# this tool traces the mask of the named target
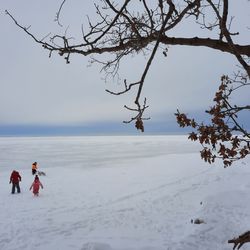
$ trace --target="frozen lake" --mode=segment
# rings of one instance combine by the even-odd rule
[[[113,136],[91,137],[29,137],[23,138],[3,137],[0,141],[0,250],[7,250],[110,250],[228,250],[233,248],[226,241],[249,230],[250,212],[249,192],[250,166],[249,158],[239,161],[232,167],[225,169],[219,161],[211,166],[202,161],[199,154],[200,146],[187,140],[186,136]],[[38,198],[34,197],[29,188],[34,178],[31,174],[31,165],[34,160],[38,162],[40,170],[45,171],[47,175],[39,177],[44,187]],[[10,194],[11,188],[9,181],[10,174],[13,169],[18,170],[22,177],[20,194]],[[192,224],[191,219],[201,218],[206,223],[198,225]],[[245,250],[250,249],[247,243],[240,249]]]
[[[143,158],[152,157],[169,154],[188,153],[198,152],[200,146],[185,140],[186,136],[96,136],[86,136],[84,137],[4,137],[0,138],[0,165],[2,169],[10,168],[25,169],[30,168],[32,162],[37,161],[42,168],[55,167],[100,167],[116,163],[132,162],[137,158]]]

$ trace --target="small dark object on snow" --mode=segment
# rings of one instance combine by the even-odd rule
[[[194,219],[191,219],[191,223],[196,224],[203,224],[206,222],[204,220],[200,219],[196,218],[198,219],[192,220]]]
[[[248,231],[244,233],[237,238],[234,238],[230,240],[228,240],[228,243],[233,243],[234,245],[233,249],[234,249],[238,246],[237,250],[238,249],[240,249],[242,245],[248,242],[250,242],[250,231]],[[239,243],[239,246],[238,245]]]

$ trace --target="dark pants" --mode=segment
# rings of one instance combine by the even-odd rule
[[[35,170],[37,169],[32,169],[32,174],[35,175],[37,171]]]
[[[12,183],[12,194],[16,193],[15,192],[15,189],[17,189],[17,193],[18,193],[22,192],[20,190],[19,182],[17,183]]]

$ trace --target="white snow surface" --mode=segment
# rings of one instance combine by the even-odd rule
[[[226,242],[250,229],[250,162],[249,158],[237,162],[234,166],[224,169],[221,163],[210,165],[203,162],[199,155],[200,146],[187,140],[186,136],[91,136],[87,137],[32,137],[28,138],[0,137],[0,250],[9,250],[124,250],[225,250],[232,249],[233,245]],[[38,161],[39,170],[46,172],[46,175],[39,178],[44,186],[39,197],[34,197],[29,188],[34,178],[31,173],[31,163]],[[20,194],[10,194],[9,178],[13,169],[18,170],[22,177]],[[198,218],[204,220],[205,224],[192,224],[191,220]],[[241,249],[250,249],[250,243],[246,243]]]

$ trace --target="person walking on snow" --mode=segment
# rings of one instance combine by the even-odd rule
[[[32,163],[32,175],[35,175],[37,171],[37,162],[33,162],[35,163]]]
[[[43,190],[43,186],[39,179],[38,175],[36,175],[34,181],[31,186],[30,189],[30,191],[33,187],[33,193],[36,197],[37,195],[38,197],[39,193],[40,186]]]
[[[21,181],[21,177],[18,171],[14,170],[13,171],[11,174],[9,184],[12,183],[12,194],[16,193],[15,192],[15,189],[17,189],[17,193],[18,193],[22,192],[20,190],[19,182]]]

